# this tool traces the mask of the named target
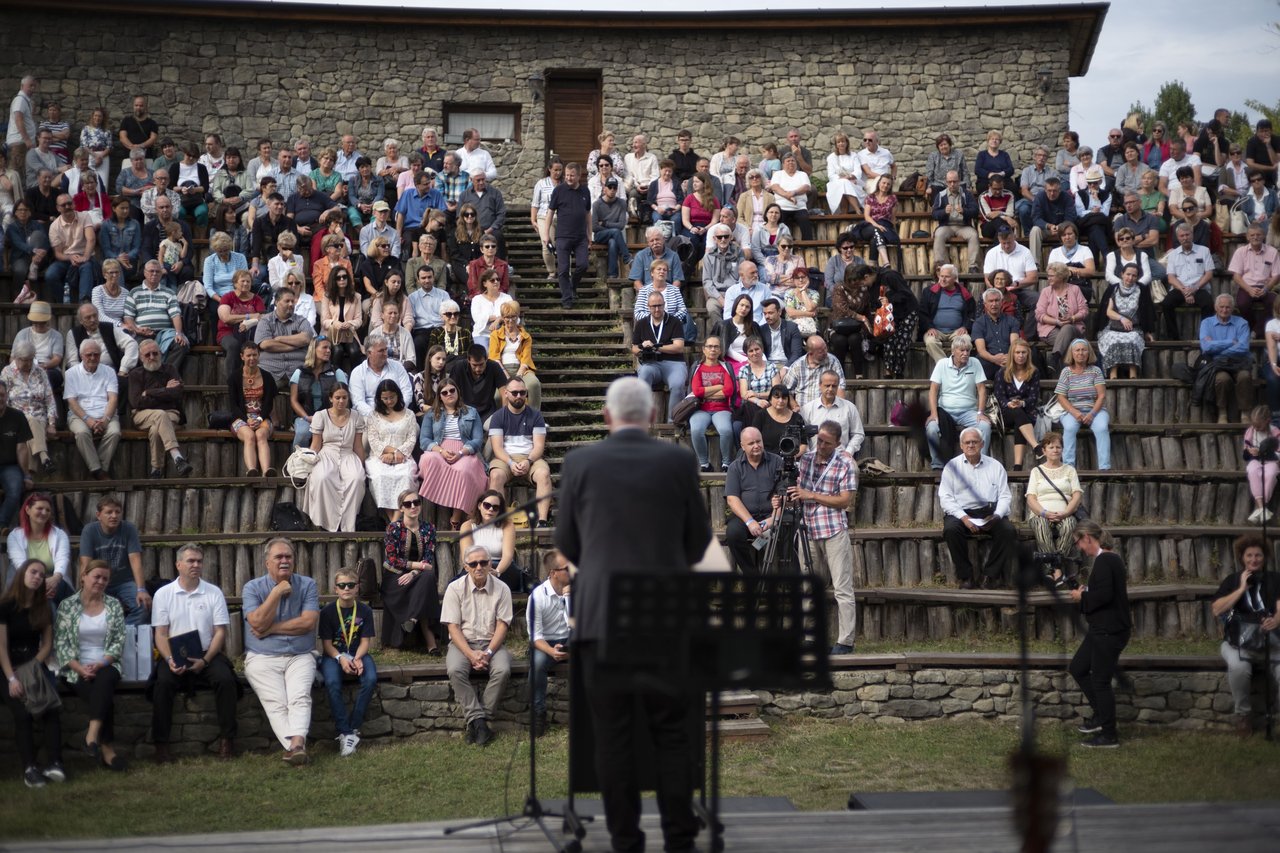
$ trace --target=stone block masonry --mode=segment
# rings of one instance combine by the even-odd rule
[[[947,131],[971,162],[990,128],[1003,129],[1005,146],[1020,169],[1038,143],[1054,148],[1068,117],[1067,88],[1071,44],[1059,27],[1010,21],[995,33],[988,26],[914,27],[796,26],[790,29],[605,29],[521,26],[487,19],[470,28],[443,28],[426,22],[380,26],[354,13],[347,22],[186,17],[178,10],[164,17],[26,10],[0,13],[0,42],[13,92],[24,73],[42,78],[41,95],[59,97],[65,118],[80,127],[98,104],[107,107],[113,131],[130,110],[133,94],[146,94],[163,134],[182,142],[216,131],[251,158],[259,136],[283,141],[306,134],[316,150],[354,132],[363,152],[376,159],[386,136],[400,140],[402,154],[419,146],[423,125],[441,126],[445,102],[519,105],[519,140],[488,142],[508,204],[527,205],[533,183],[542,175],[546,151],[546,102],[534,100],[528,78],[572,69],[600,73],[603,127],[613,130],[624,152],[634,132],[645,131],[659,157],[674,149],[677,130],[692,129],[697,152],[712,155],[726,134],[737,135],[755,163],[762,143],[781,140],[789,126],[798,126],[822,176],[835,131],[843,129],[860,145],[859,131],[874,128],[899,161],[899,175],[922,169],[938,132]],[[1037,70],[1048,69],[1060,84],[1041,94]]]

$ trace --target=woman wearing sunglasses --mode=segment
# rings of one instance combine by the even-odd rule
[[[508,510],[506,501],[500,491],[489,490],[480,495],[469,518],[463,523],[460,530],[459,551],[465,555],[470,548],[481,546],[487,548],[490,554],[493,573],[514,590],[520,591],[521,568],[515,564],[516,527],[511,517],[496,525],[488,524]]]
[[[421,481],[420,494],[433,504],[452,508],[451,527],[456,530],[465,516],[466,511],[474,507],[477,496],[487,487],[487,469],[480,452],[485,441],[478,410],[466,405],[461,399],[457,384],[449,379],[441,384],[430,411],[424,416],[419,435],[419,447],[424,451],[418,465]]]
[[[437,638],[440,634],[440,601],[435,564],[436,530],[423,513],[423,499],[414,489],[406,489],[398,497],[399,516],[387,528],[384,537],[384,556],[381,592],[384,607],[383,646],[401,648],[411,643],[415,632],[421,633],[428,655],[439,656],[441,652]]]
[[[370,606],[357,600],[357,577],[355,572],[343,569],[335,574],[335,586],[338,600],[323,607],[319,615],[318,632],[322,641],[323,655],[320,665],[342,758],[353,755],[360,740],[359,729],[377,684],[376,664],[368,653],[374,633],[374,617]],[[342,683],[345,675],[359,680],[359,691],[349,712],[342,696]]]

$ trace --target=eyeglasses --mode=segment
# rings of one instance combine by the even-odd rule
[[[356,582],[339,582],[335,583],[335,587],[340,590],[348,590],[356,588],[357,584]]]
[[[1161,134],[1165,132],[1165,128],[1161,127],[1157,127],[1153,129],[1153,133],[1157,134]]]
[[[1119,134],[1110,134],[1108,139],[1119,139],[1123,137]]]
[[[1197,209],[1197,207],[1193,205],[1191,206],[1183,206],[1182,208],[1183,212],[1195,212]]]
[[[479,504],[482,508],[487,510],[496,512],[502,510],[502,506],[503,505],[486,501]]]
[[[472,213],[464,213],[461,218],[468,219],[472,219],[476,218],[476,214]]]
[[[869,137],[863,139],[863,142],[866,143],[874,141],[874,139]]]
[[[465,567],[470,568],[475,568],[483,566],[490,566],[490,560],[477,560],[475,561],[468,561],[464,562]]]
[[[492,244],[483,244],[481,247],[482,250],[495,250],[497,245]],[[466,218],[472,218],[471,216]]]
[[[719,235],[715,237],[715,240],[720,241],[728,241],[732,239],[732,235]]]
[[[1134,238],[1130,236],[1118,235],[1116,238],[1117,242],[1124,241],[1132,241]]]
[[[511,390],[507,392],[510,396],[518,398],[526,397],[528,394],[528,390]]]
[[[456,388],[443,388],[438,392],[440,396],[449,396],[456,395],[458,392]]]
[[[349,281],[350,277],[346,275],[338,275],[334,277],[336,281]]]
[[[420,497],[419,499],[416,499],[402,502],[400,507],[407,508],[418,507],[422,505],[422,501]]]

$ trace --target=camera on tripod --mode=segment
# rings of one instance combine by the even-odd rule
[[[1055,551],[1042,552],[1038,551],[1033,554],[1033,566],[1043,575],[1045,584],[1051,588],[1065,590],[1073,590],[1079,587],[1078,574],[1079,570],[1078,561]]]
[[[779,441],[778,450],[784,461],[784,469],[789,465],[793,474],[795,469],[795,455],[808,444],[808,440],[818,433],[819,427],[805,424],[789,424],[784,427],[783,435]],[[791,485],[795,484],[793,475]]]

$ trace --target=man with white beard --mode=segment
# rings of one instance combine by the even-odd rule
[[[159,346],[154,340],[143,340],[139,345],[140,365],[130,371],[128,379],[129,404],[135,426],[148,432],[150,451],[150,479],[161,479],[164,475],[166,453],[172,458],[176,472],[181,477],[191,476],[194,467],[182,456],[174,427],[184,420],[182,411],[183,383],[175,367],[162,361]]]

